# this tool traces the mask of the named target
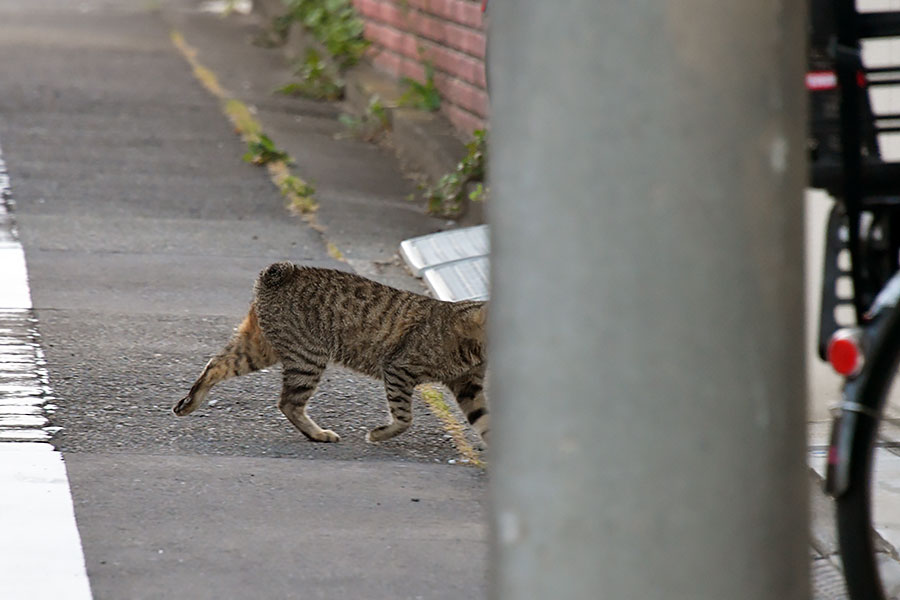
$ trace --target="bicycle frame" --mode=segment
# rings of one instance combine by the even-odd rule
[[[886,401],[900,359],[900,164],[883,161],[877,135],[900,132],[900,114],[876,115],[868,91],[876,85],[900,85],[900,66],[867,69],[862,61],[861,40],[879,37],[900,37],[900,13],[857,13],[854,0],[812,0],[809,87],[811,99],[811,186],[824,188],[836,201],[828,223],[819,336],[819,355],[825,358],[828,341],[836,331],[840,341],[858,346],[852,363],[845,363],[842,372],[846,373],[841,400],[834,419],[828,453],[825,489],[835,499],[837,527],[847,589],[855,600],[883,600],[885,596],[878,567],[872,523],[872,499],[873,453]],[[847,332],[838,332],[837,307],[851,305],[854,321]],[[838,296],[837,283],[842,276],[852,280],[851,298]],[[838,259],[845,250],[850,256],[849,268]],[[864,359],[861,370],[858,360],[860,352]]]
[[[867,315],[866,325],[862,329],[864,354],[873,357],[858,376],[846,379],[842,392],[842,400],[832,428],[827,464],[825,491],[834,498],[840,497],[852,485],[861,483],[852,479],[851,472],[868,472],[870,455],[869,447],[856,442],[860,419],[870,419],[876,426],[879,420],[890,382],[898,365],[894,363],[886,363],[878,358],[885,355],[881,348],[885,341],[900,338],[900,312],[897,308],[900,301],[900,271],[889,280]],[[860,470],[851,469],[851,465],[864,467]]]
[[[813,0],[811,62],[811,68],[830,66],[834,85],[812,88],[814,145],[819,154],[814,153],[811,168],[811,185],[827,189],[845,213],[833,213],[832,219],[845,219],[846,247],[850,255],[850,277],[853,287],[852,305],[856,325],[862,333],[862,345],[867,354],[877,356],[882,338],[893,333],[897,319],[893,315],[900,293],[900,282],[897,277],[900,248],[900,200],[891,194],[900,195],[900,164],[883,162],[877,137],[878,133],[899,131],[896,127],[879,126],[884,120],[895,120],[899,115],[875,116],[869,96],[870,85],[900,83],[900,79],[883,77],[900,74],[900,68],[865,69],[861,56],[861,37],[900,36],[900,13],[857,13],[853,0]],[[842,400],[832,433],[825,490],[837,498],[851,485],[849,473],[856,449],[852,439],[861,418],[879,418],[883,399],[859,392],[871,387],[870,377],[879,377],[868,364],[860,374],[845,381]],[[820,354],[823,358],[826,341],[838,327],[833,315],[835,304],[827,304],[828,294],[823,290],[823,307],[820,323]],[[829,114],[818,115],[828,98],[815,97],[824,92],[838,101],[838,127],[827,123]],[[832,285],[839,274],[827,265],[824,286]],[[845,226],[836,222],[829,224],[829,235],[838,235],[836,228]],[[821,75],[830,71],[817,70],[819,81],[828,81]]]

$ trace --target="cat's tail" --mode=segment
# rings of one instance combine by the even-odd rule
[[[279,286],[285,282],[295,272],[296,266],[290,262],[284,261],[272,264],[262,271],[258,277],[257,286],[264,288],[274,288]]]

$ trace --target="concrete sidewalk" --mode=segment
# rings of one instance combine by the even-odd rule
[[[393,285],[423,291],[424,287],[409,278],[409,273],[398,261],[397,249],[401,240],[455,226],[452,222],[426,216],[421,203],[408,200],[416,190],[415,183],[404,175],[393,152],[377,145],[355,140],[337,117],[351,107],[277,94],[273,91],[296,78],[280,48],[262,48],[252,42],[263,32],[260,16],[232,14],[225,19],[201,10],[202,2],[164,2],[161,13],[170,30],[181,35],[199,63],[213,73],[228,97],[246,105],[278,148],[285,150],[296,162],[292,171],[315,186],[318,208],[310,218],[326,240],[332,253],[360,273]]]
[[[278,370],[224,383],[201,411],[180,420],[169,411],[213,352],[219,349],[247,309],[253,278],[265,265],[280,259],[354,270],[397,286],[424,291],[396,258],[399,241],[447,227],[405,199],[415,186],[404,177],[393,153],[360,141],[340,137],[339,106],[271,95],[291,74],[278,51],[249,45],[256,31],[251,20],[223,19],[199,11],[199,2],[86,2],[0,0],[0,137],[7,165],[54,405],[51,424],[63,428],[52,440],[64,456],[90,584],[95,598],[318,598],[479,598],[486,590],[485,472],[460,465],[474,440],[457,439],[419,397],[411,430],[388,443],[367,444],[363,435],[388,417],[381,385],[337,368],[327,373],[309,408],[314,417],[343,434],[340,444],[313,444],[300,437],[274,406],[280,384]],[[176,28],[225,90],[251,107],[270,135],[297,160],[297,173],[316,184],[319,209],[312,224],[290,214],[266,170],[241,161],[246,147],[169,36]]]
[[[365,598],[369,599],[484,598],[486,572],[484,546],[486,513],[482,503],[483,478],[475,469],[413,463],[336,461],[244,457],[156,456],[75,453],[65,455],[95,598],[298,599]],[[120,497],[140,499],[140,507],[124,511],[114,499]]]

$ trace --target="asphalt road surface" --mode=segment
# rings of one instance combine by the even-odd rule
[[[245,314],[254,277],[267,264],[282,259],[343,269],[384,260],[385,249],[397,243],[367,225],[368,211],[341,211],[339,201],[324,207],[325,235],[285,211],[284,201],[264,170],[241,161],[245,148],[220,110],[219,103],[200,85],[170,40],[171,22],[149,2],[0,0],[0,142],[10,176],[20,239],[25,250],[34,307],[56,405],[51,424],[62,428],[53,441],[65,458],[94,598],[475,598],[485,595],[484,471],[457,465],[460,453],[438,419],[419,401],[412,430],[384,444],[366,444],[364,432],[388,419],[380,384],[343,370],[329,370],[309,408],[315,420],[343,435],[340,444],[312,444],[295,431],[274,405],[281,385],[278,368],[230,381],[213,390],[211,404],[182,419],[169,411]],[[299,101],[289,107],[269,106],[266,110],[309,128],[308,153],[316,156],[316,140],[326,140],[331,153],[309,167],[325,198],[350,197],[357,206],[385,201],[359,156],[377,156],[379,178],[401,191],[408,186],[388,154],[351,139],[334,140],[339,107]],[[350,264],[336,261],[326,247],[335,238],[356,252]],[[409,214],[409,233],[428,233],[429,219]],[[167,8],[197,19],[194,2],[170,2]],[[355,168],[340,165],[345,155]]]

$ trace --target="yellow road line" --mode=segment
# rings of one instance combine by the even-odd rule
[[[172,31],[170,35],[173,44],[193,69],[194,75],[207,90],[222,103],[222,110],[244,141],[257,141],[263,133],[262,126],[245,104],[235,98],[222,87],[214,73],[197,60],[197,50],[188,44],[180,32]],[[428,408],[439,420],[445,430],[451,437],[459,453],[468,464],[483,467],[484,463],[480,460],[478,452],[471,446],[465,436],[465,427],[452,413],[444,399],[444,394],[437,388],[431,385],[422,387],[422,395]],[[315,221],[313,213],[317,206],[311,196],[298,195],[290,191],[285,193],[285,179],[293,176],[285,161],[274,161],[267,164],[267,169],[273,182],[289,200],[290,207],[293,211],[301,213],[305,220],[318,231],[322,232],[322,228]],[[336,245],[326,240],[327,250],[330,256],[338,260],[344,261],[343,255]],[[299,181],[305,185],[304,181],[298,177]]]
[[[336,260],[343,262],[347,262],[343,254],[337,246],[331,241],[327,241],[326,246],[327,251],[330,256]]]
[[[196,49],[189,45],[179,31],[172,31],[170,35],[171,41],[192,68],[196,79],[215,97],[221,102],[223,111],[233,125],[236,131],[246,143],[258,141],[263,134],[262,126],[247,105],[232,96],[219,82],[214,72],[198,61]],[[267,170],[271,179],[288,201],[288,206],[292,212],[300,214],[310,223],[314,222],[312,214],[318,206],[310,193],[305,194],[297,193],[296,189],[313,189],[304,180],[292,173],[285,161],[277,160],[267,163]],[[296,178],[298,185],[286,186],[285,182],[290,177]]]
[[[195,76],[204,86],[208,91],[221,100],[226,101],[230,97],[220,85],[217,78],[214,73],[197,61],[197,51],[186,42],[182,34],[177,31],[172,31],[170,35],[171,40],[176,47],[193,68]]]
[[[440,420],[444,428],[452,438],[453,442],[461,456],[470,464],[484,468],[484,463],[480,459],[478,453],[465,437],[465,427],[454,415],[445,401],[443,392],[432,385],[425,385],[421,387],[422,396],[431,412]]]

